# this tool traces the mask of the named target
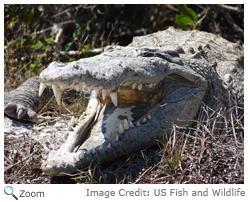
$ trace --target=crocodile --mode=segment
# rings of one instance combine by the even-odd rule
[[[6,94],[5,99],[5,115],[15,119],[36,122],[38,109],[44,104],[44,100],[51,99],[53,93],[60,110],[65,100],[65,95],[71,88],[76,92],[82,92],[81,97],[89,93],[89,99],[81,103],[85,106],[84,111],[78,119],[73,118],[69,121],[67,139],[58,150],[50,150],[42,164],[43,171],[49,175],[62,175],[86,168],[93,162],[103,164],[141,150],[154,145],[160,140],[169,136],[174,123],[183,129],[192,126],[203,104],[213,110],[229,108],[235,105],[244,107],[244,49],[240,43],[232,43],[221,37],[210,33],[195,30],[191,31],[183,31],[170,27],[168,29],[144,36],[134,37],[132,43],[125,47],[119,46],[108,46],[102,54],[67,63],[53,62],[41,72],[40,76],[32,78],[16,89]]]

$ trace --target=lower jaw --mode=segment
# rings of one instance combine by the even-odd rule
[[[141,127],[149,121],[150,122],[152,118],[151,115],[154,111],[158,109],[160,104],[152,103],[155,104],[153,107],[149,106],[143,108],[143,106],[135,106],[135,105],[127,107],[119,108],[121,107],[116,107],[110,102],[103,106],[99,113],[98,118],[94,126],[90,129],[89,134],[90,134],[88,138],[79,148],[79,150],[83,150],[87,151],[95,148],[99,148],[99,146],[103,144],[107,147],[109,143],[108,142],[118,141],[118,137],[122,135],[126,132],[137,127]]]
[[[120,138],[122,138],[122,141],[130,141],[129,133],[133,134],[136,133],[132,131],[130,132],[126,130],[132,130],[144,124],[151,119],[150,115],[147,111],[156,109],[154,107],[159,99],[158,95],[151,93],[140,92],[133,90],[121,90],[118,94],[118,106],[116,107],[112,104],[111,100],[106,103],[100,98],[95,99],[103,103],[102,108],[98,113],[97,119],[95,123],[91,129],[89,129],[88,134],[90,134],[88,138],[84,137],[85,141],[81,145],[79,148],[75,148],[73,152],[66,151],[61,147],[60,151],[55,151],[56,153],[64,155],[74,156],[79,160],[81,155],[83,152],[85,156],[84,160],[92,156],[95,156],[95,152],[99,153],[103,150],[103,151],[110,150],[113,144],[120,144]],[[125,119],[129,122],[133,122],[133,126],[128,129],[124,128],[124,124]],[[105,133],[103,130],[104,124],[110,130],[115,132],[111,133]],[[47,169],[48,174],[57,172],[57,167],[56,167],[51,170]],[[85,162],[80,166],[81,162],[77,162],[74,166],[78,167],[78,165],[81,167],[89,162]],[[113,120],[106,117],[111,117],[112,114],[114,119],[118,120],[117,122],[111,121]],[[66,172],[72,172],[70,167],[68,171],[65,166],[61,166],[64,167]],[[120,124],[123,128],[123,132],[120,131]],[[139,109],[144,109],[138,114]],[[119,110],[124,112],[123,114],[119,113]],[[108,125],[112,125],[113,123],[114,127],[112,128]],[[105,111],[108,106],[109,110]],[[137,102],[137,105],[132,105]],[[54,159],[53,154],[51,159]],[[88,105],[91,105],[89,101]],[[58,172],[60,169],[58,167]],[[72,159],[69,161],[73,161]],[[147,98],[150,97],[150,99]]]

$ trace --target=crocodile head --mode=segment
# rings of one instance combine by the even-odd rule
[[[61,95],[63,90],[70,88],[80,91],[91,91],[91,96],[86,110],[80,118],[77,126],[72,130],[72,122],[69,123],[69,135],[66,141],[57,152],[53,150],[49,152],[48,157],[43,167],[44,172],[50,175],[60,175],[63,173],[71,173],[78,169],[85,168],[93,161],[104,163],[155,144],[157,139],[160,140],[169,133],[174,122],[180,126],[188,126],[197,115],[198,111],[207,89],[207,81],[179,57],[184,51],[180,49],[173,51],[160,51],[155,49],[128,47],[111,47],[100,55],[65,64],[56,62],[51,63],[40,75],[40,95],[45,87],[51,84],[57,101],[60,106],[61,102]]]

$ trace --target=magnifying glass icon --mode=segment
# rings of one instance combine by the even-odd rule
[[[5,194],[8,195],[12,195],[17,201],[18,199],[13,193],[13,188],[10,186],[6,186],[4,190]]]

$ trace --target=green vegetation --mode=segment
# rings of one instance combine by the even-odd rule
[[[53,61],[57,61],[68,62],[73,61],[76,59],[95,55],[89,52],[91,49],[89,44],[84,43],[85,37],[84,33],[90,30],[89,26],[93,19],[89,20],[85,23],[78,20],[74,23],[66,17],[63,18],[61,23],[51,23],[51,20],[46,18],[44,15],[45,10],[44,5],[5,5],[4,9],[5,25],[4,23],[5,33],[4,47],[5,57],[4,70],[5,76],[5,90],[10,90],[15,88],[28,78],[39,74],[47,65]],[[60,41],[55,41],[59,31],[59,27],[63,29],[62,36],[58,36]],[[76,50],[76,54],[72,56],[66,53],[71,50]],[[70,33],[64,33],[64,28],[72,29]]]
[[[187,6],[183,4],[179,4],[178,3],[177,8],[180,13],[181,14],[176,14],[176,22],[178,26],[184,30],[188,30],[190,26],[191,29],[196,29],[197,25],[197,15],[192,8],[187,8]]]
[[[96,166],[97,168],[96,164],[92,170],[91,167],[92,163],[91,163],[88,168],[88,171],[84,171],[78,170],[80,173],[78,174],[80,175],[71,179],[76,180],[78,180],[76,181],[81,180],[83,183],[88,184],[100,184],[102,179],[102,176],[99,177],[99,179],[96,179],[95,176]]]
[[[148,161],[147,157],[143,152],[142,150],[141,152],[142,156],[144,161],[145,161],[146,168],[141,169],[144,171],[148,169]]]

